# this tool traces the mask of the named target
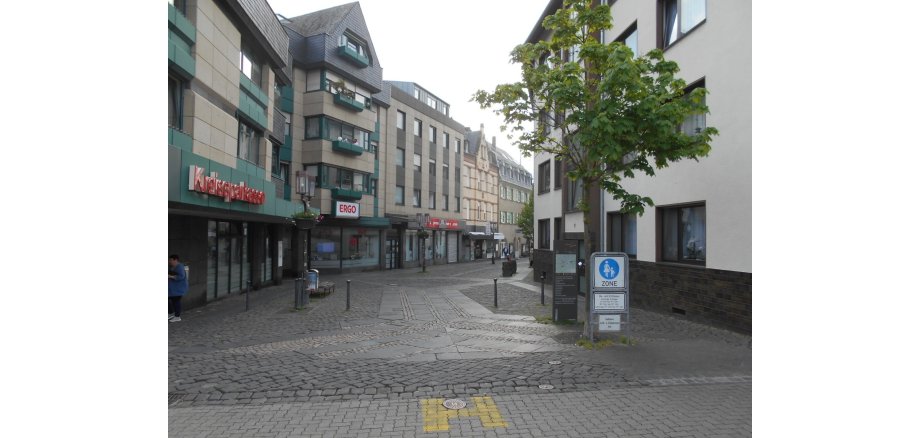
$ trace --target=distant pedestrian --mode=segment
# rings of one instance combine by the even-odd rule
[[[177,322],[181,321],[181,300],[188,290],[188,283],[186,270],[184,265],[179,262],[177,254],[169,255],[169,282],[168,286],[169,304],[169,322]]]

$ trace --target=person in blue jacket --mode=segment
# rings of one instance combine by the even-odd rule
[[[185,266],[178,261],[178,255],[173,254],[169,256],[169,286],[168,290],[170,311],[169,316],[169,322],[177,322],[181,321],[181,300],[188,290],[188,284]]]

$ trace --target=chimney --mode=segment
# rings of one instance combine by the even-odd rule
[[[484,123],[481,123],[480,126],[480,131],[484,131]]]

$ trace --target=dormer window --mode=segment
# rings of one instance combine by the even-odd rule
[[[352,63],[362,67],[370,66],[370,60],[366,42],[359,38],[349,33],[346,33],[341,36],[339,46],[339,53]]]

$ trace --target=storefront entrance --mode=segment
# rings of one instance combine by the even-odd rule
[[[399,249],[400,241],[399,237],[387,237],[386,244],[386,248],[385,269],[399,269]]]

